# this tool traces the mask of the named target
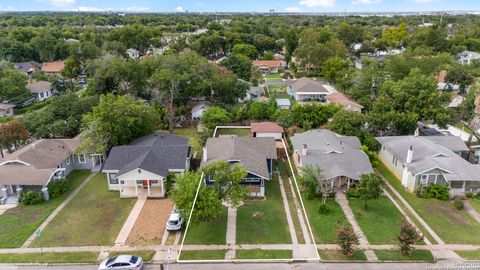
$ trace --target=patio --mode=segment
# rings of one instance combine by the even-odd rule
[[[121,198],[141,197],[154,198],[163,198],[164,196],[164,192],[162,187],[152,186],[148,187],[144,187],[140,185],[137,185],[133,186],[122,186],[120,193]]]

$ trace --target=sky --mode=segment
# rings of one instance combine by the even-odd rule
[[[223,12],[268,12],[271,8],[278,12],[357,12],[366,11],[371,12],[380,11],[431,11],[454,10],[463,10],[480,11],[480,0],[0,0],[0,11],[104,11],[108,10],[132,12],[212,12],[216,11]]]

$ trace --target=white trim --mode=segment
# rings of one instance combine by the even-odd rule
[[[5,161],[1,163],[0,162],[0,166],[11,163],[20,163],[26,165],[32,165],[30,164],[20,160],[8,160],[6,161]]]
[[[220,128],[239,128],[239,129],[243,128],[247,129],[245,128],[251,129],[251,126],[216,126],[212,137],[216,137],[217,129]]]
[[[440,167],[433,167],[428,169],[427,169],[423,171],[413,174],[412,172],[413,177],[414,176],[421,174],[422,174],[431,170],[438,169],[442,171],[444,171],[448,173],[452,174],[454,173],[450,171],[442,168]]]
[[[86,155],[84,154],[77,154],[77,157],[78,163],[85,164],[86,162]],[[81,155],[83,158],[83,162],[80,158]]]
[[[70,157],[71,156],[68,156],[65,161],[66,163],[66,165],[70,165],[71,162]]]

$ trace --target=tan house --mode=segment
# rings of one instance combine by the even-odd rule
[[[41,69],[45,74],[52,76],[61,76],[61,73],[64,68],[64,61],[55,61],[53,62],[44,62]]]
[[[259,69],[259,70],[262,74],[277,73],[278,73],[280,68],[285,68],[287,64],[284,60],[255,60],[251,62],[253,66]]]
[[[344,94],[340,92],[337,91],[326,96],[326,100],[330,103],[337,104],[343,106],[345,110],[359,112],[361,112],[363,108],[364,107],[354,101]]]

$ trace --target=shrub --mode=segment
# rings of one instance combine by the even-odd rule
[[[170,195],[173,188],[174,183],[175,179],[175,174],[171,173],[169,173],[166,178],[165,184],[165,188],[167,195]]]
[[[320,203],[319,210],[318,210],[320,214],[326,215],[329,214],[330,210],[326,204]]]
[[[427,187],[427,188],[424,195],[425,198],[434,198],[445,201],[449,199],[449,190],[448,186],[444,185],[432,184]]]
[[[346,194],[347,198],[358,198],[359,196],[359,195],[356,188],[349,188],[348,190],[347,188]]]
[[[66,181],[66,180],[61,179],[63,180],[59,180],[53,181],[48,184],[48,188],[49,194],[51,198],[55,198],[65,193],[68,189],[68,187]]]
[[[472,192],[468,192],[465,196],[470,199],[471,199],[475,197],[475,194]]]
[[[418,233],[415,227],[411,224],[404,218],[402,218],[400,222],[400,233],[399,237],[400,245],[399,243],[401,254],[409,256],[412,252],[414,248],[410,245],[417,243],[415,242],[422,240],[422,238]]]
[[[358,240],[358,239],[351,226],[352,225],[346,224],[347,225],[343,224],[337,228],[336,237],[336,241],[337,243],[340,247],[342,251],[342,254],[346,256],[353,256],[354,252],[354,246]]]
[[[459,198],[457,198],[459,197],[455,198],[454,203],[455,208],[458,210],[462,210],[464,209],[464,205],[463,201]]]
[[[41,203],[43,200],[41,192],[37,191],[27,191],[22,193],[19,199],[19,203],[25,205],[33,205]]]

